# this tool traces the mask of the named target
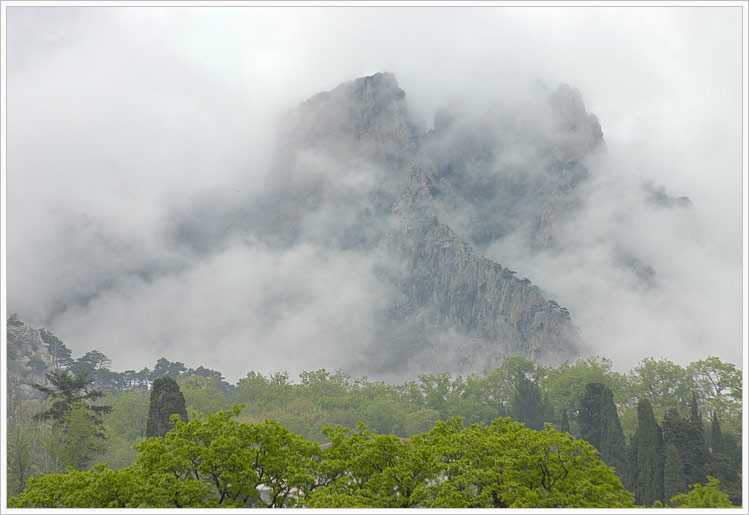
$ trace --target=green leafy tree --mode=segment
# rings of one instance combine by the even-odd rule
[[[596,356],[586,358],[579,358],[572,364],[566,361],[548,372],[540,381],[540,388],[548,394],[550,403],[554,406],[558,413],[567,412],[568,422],[570,427],[568,431],[579,437],[578,413],[585,393],[585,385],[589,383],[600,383],[606,385],[614,394],[615,402],[619,402],[619,398],[625,378],[620,374],[612,370],[612,361]]]
[[[67,414],[62,424],[62,430],[59,434],[60,442],[60,451],[63,462],[67,465],[77,470],[86,470],[105,449],[104,434],[97,426],[98,421],[95,413],[83,405],[75,404]]]
[[[183,394],[185,399],[187,412],[195,412],[199,414],[203,414],[214,413],[228,408],[228,402],[223,391],[218,388],[215,378],[208,378],[198,375],[182,376],[177,380],[180,390]]]
[[[146,434],[148,437],[159,436],[164,436],[173,426],[170,417],[176,413],[183,422],[188,419],[184,397],[176,381],[168,376],[154,380],[153,387],[151,392],[148,416],[146,428]]]
[[[406,416],[404,424],[405,428],[405,432],[407,436],[411,436],[427,432],[433,427],[440,417],[439,412],[431,409],[426,409],[410,413]]]
[[[708,485],[696,484],[690,485],[691,489],[688,493],[680,494],[671,498],[669,505],[678,508],[728,508],[735,507],[724,493],[720,489],[720,481],[712,477],[708,477]]]

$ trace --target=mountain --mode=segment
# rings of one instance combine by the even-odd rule
[[[391,73],[380,73],[339,85],[335,90],[314,95],[286,119],[272,170],[269,194],[261,210],[265,214],[264,239],[279,246],[307,242],[376,256],[375,274],[387,289],[385,307],[374,314],[378,330],[373,342],[355,360],[353,369],[375,374],[405,369],[470,371],[496,366],[507,355],[521,354],[542,363],[552,364],[584,354],[587,350],[567,312],[528,279],[518,277],[512,270],[481,256],[476,250],[521,227],[541,246],[553,245],[555,222],[576,205],[575,186],[588,175],[581,160],[606,147],[598,120],[586,112],[579,93],[563,84],[556,92],[541,92],[533,119],[502,119],[495,127],[465,124],[458,113],[438,111],[433,131],[424,132],[410,122],[406,96]],[[529,154],[525,163],[503,164],[491,150],[515,144]]]

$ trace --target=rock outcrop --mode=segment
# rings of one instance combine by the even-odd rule
[[[295,222],[276,225],[278,231],[292,230],[295,238],[303,238],[305,219],[328,209],[339,215],[328,219],[327,234],[338,234],[332,241],[340,246],[382,252],[387,258],[381,268],[383,280],[392,287],[390,308],[379,314],[379,344],[363,357],[362,368],[371,373],[415,365],[423,370],[479,370],[499,363],[504,356],[520,354],[549,365],[581,354],[585,349],[566,311],[547,299],[530,280],[517,278],[511,270],[482,257],[451,226],[449,218],[462,208],[486,220],[479,228],[494,239],[524,221],[516,212],[508,221],[501,210],[493,216],[483,211],[487,190],[498,198],[518,196],[507,180],[473,176],[477,163],[493,163],[491,152],[479,145],[457,145],[462,153],[442,155],[432,151],[438,144],[443,152],[451,137],[463,138],[443,111],[432,134],[422,134],[409,122],[405,96],[392,74],[378,74],[341,85],[332,91],[315,95],[301,105],[286,125],[274,169],[276,194],[299,200],[278,219]],[[596,120],[585,113],[574,90],[560,88],[547,108],[561,114],[549,126],[548,138],[534,151],[550,153],[544,179],[537,172],[519,180],[528,198],[534,197],[534,221],[540,234],[550,223],[548,218],[569,200],[566,193],[584,172],[578,158],[601,143],[603,137]],[[538,183],[543,186],[540,193],[531,190]]]
[[[19,394],[24,398],[35,398],[40,401],[44,399],[44,394],[30,386],[35,383],[44,385],[48,382],[44,374],[53,368],[53,360],[41,335],[41,329],[22,322],[17,316],[13,315],[8,319],[7,334],[8,363],[7,370],[7,380],[10,394]]]

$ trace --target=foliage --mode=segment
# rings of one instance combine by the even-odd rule
[[[636,446],[636,462],[631,464],[637,472],[635,476],[635,501],[650,507],[655,501],[661,501],[663,497],[662,452],[662,439],[649,401],[642,398],[638,404],[638,426],[635,438]]]
[[[208,378],[198,375],[192,375],[190,376],[182,376],[177,381],[180,390],[183,394],[185,400],[187,413],[208,414],[227,409],[229,405],[224,393],[219,388],[215,378]]]
[[[585,385],[591,383],[598,383],[603,384],[613,392],[615,401],[620,402],[618,396],[625,379],[618,373],[612,371],[612,361],[596,356],[586,358],[579,358],[572,364],[566,361],[554,368],[549,370],[547,375],[540,380],[540,387],[548,394],[550,403],[561,414],[566,412],[569,426],[573,434],[579,435],[578,417],[585,391]]]
[[[605,385],[601,383],[588,383],[586,387],[579,414],[579,424],[581,438],[587,441],[598,449],[604,462],[613,467],[621,474],[626,466],[625,458],[626,446],[624,437],[611,390]]]
[[[50,332],[42,328],[39,332],[42,340],[46,345],[52,360],[53,366],[56,371],[69,368],[73,364],[72,351],[65,345],[63,341]]]
[[[92,381],[88,376],[87,372],[75,375],[64,371],[44,374],[52,386],[46,386],[35,383],[32,387],[48,395],[49,408],[38,416],[43,419],[49,418],[56,422],[63,420],[69,413],[73,406],[85,404],[89,401],[93,401],[103,396],[101,391],[90,389]],[[87,406],[99,416],[110,411],[112,407],[106,406]]]
[[[498,419],[490,425],[476,424],[464,428],[460,418],[438,423],[429,433],[405,441],[394,436],[369,433],[361,424],[355,432],[340,426],[325,429],[332,442],[325,450],[269,420],[259,424],[237,423],[240,408],[236,404],[231,411],[215,413],[184,423],[174,416],[176,427],[160,438],[149,438],[137,446],[139,454],[135,464],[115,471],[99,464],[87,473],[70,469],[67,474],[49,474],[29,479],[26,491],[10,499],[10,507],[63,508],[130,507],[392,507],[632,507],[632,494],[624,490],[613,472],[600,461],[593,446],[549,428],[536,432],[508,419]]]
[[[728,508],[735,507],[724,493],[719,488],[720,481],[712,477],[708,477],[708,485],[694,484],[690,486],[691,490],[687,493],[682,494],[672,497],[669,504],[674,507],[681,508]]]
[[[154,381],[150,397],[149,409],[146,430],[146,435],[150,437],[155,436],[162,436],[166,434],[172,426],[171,416],[177,414],[184,422],[188,419],[186,410],[185,399],[176,381],[167,375]]]
[[[687,488],[687,480],[684,471],[684,466],[677,450],[673,443],[668,443],[665,448],[664,459],[664,498],[669,499],[681,493],[685,493]]]

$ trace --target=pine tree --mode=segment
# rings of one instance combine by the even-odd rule
[[[147,437],[161,437],[174,427],[170,418],[173,414],[178,414],[183,422],[187,422],[188,419],[186,409],[185,399],[176,381],[172,377],[165,376],[154,381],[150,397],[149,413],[147,422],[146,433]]]
[[[664,459],[664,501],[668,501],[674,496],[678,494],[687,492],[687,482],[682,461],[676,448],[672,443],[668,443],[665,448]]]
[[[640,399],[638,403],[638,426],[636,431],[637,445],[637,469],[635,487],[636,502],[651,507],[655,501],[663,501],[662,440],[659,427],[654,416],[651,404],[645,399]]]

